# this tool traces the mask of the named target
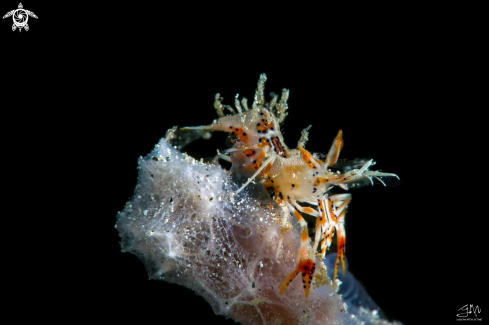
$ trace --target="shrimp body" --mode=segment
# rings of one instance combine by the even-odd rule
[[[289,157],[287,158],[278,157],[271,168],[268,175],[274,188],[280,192],[284,198],[288,197],[295,198],[302,198],[309,197],[316,193],[318,188],[313,181],[318,177],[319,169],[313,170],[305,163],[301,157],[300,151],[296,149],[288,150]]]
[[[214,105],[220,118],[208,126],[190,127],[181,130],[196,129],[229,132],[233,146],[224,153],[243,153],[248,160],[250,171],[254,173],[236,193],[242,190],[254,179],[263,182],[264,186],[273,189],[275,200],[284,211],[281,234],[276,255],[279,256],[287,217],[292,214],[297,220],[301,228],[301,243],[299,248],[297,268],[284,280],[279,290],[280,295],[295,277],[301,273],[305,297],[308,296],[316,267],[316,255],[323,259],[336,230],[338,251],[334,274],[335,279],[340,259],[345,274],[344,256],[346,239],[344,224],[345,213],[352,197],[349,193],[330,195],[329,190],[336,186],[347,189],[350,184],[361,185],[375,178],[382,182],[379,177],[397,177],[397,175],[368,170],[374,164],[372,160],[366,161],[341,162],[341,169],[338,158],[343,145],[342,130],[336,136],[324,161],[317,158],[304,148],[308,137],[308,127],[303,132],[296,149],[289,149],[285,144],[279,127],[286,115],[288,91],[284,89],[280,102],[276,95],[270,103],[265,104],[263,93],[266,76],[262,74],[259,80],[252,109],[248,109],[246,99],[242,101],[243,109],[236,97],[235,104],[237,113],[229,106],[222,106],[220,95],[217,93]],[[301,214],[307,214],[316,218],[316,225],[314,242],[309,238],[307,223]],[[224,116],[224,108],[230,109],[232,115]],[[332,171],[331,167],[345,171]],[[237,156],[231,155],[234,159],[238,162]]]
[[[183,128],[182,130],[193,129],[200,129],[216,131],[221,131],[230,133],[231,141],[234,144],[239,144],[226,152],[242,151],[250,160],[255,168],[258,169],[260,165],[260,161],[266,156],[266,153],[271,147],[274,152],[283,157],[287,157],[287,152],[283,143],[283,138],[278,125],[279,125],[274,115],[264,106],[259,108],[246,111],[235,115],[221,117],[220,119],[216,120],[210,126],[190,127]]]

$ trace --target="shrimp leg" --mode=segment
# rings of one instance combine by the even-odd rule
[[[279,291],[279,295],[283,293],[283,292],[294,278],[300,273],[302,274],[302,279],[305,297],[307,298],[309,293],[313,276],[315,269],[315,257],[314,252],[310,244],[310,239],[308,234],[307,223],[296,209],[292,205],[287,202],[285,202],[289,211],[293,213],[299,223],[301,227],[301,244],[299,250],[298,259],[298,263],[296,269],[291,273],[289,275],[282,284]]]

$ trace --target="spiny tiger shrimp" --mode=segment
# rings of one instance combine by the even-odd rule
[[[274,199],[283,210],[282,228],[276,256],[279,256],[287,219],[290,214],[295,216],[301,228],[301,236],[297,266],[284,281],[279,290],[280,295],[297,275],[301,274],[305,296],[307,299],[316,267],[316,257],[323,259],[332,242],[332,238],[336,230],[338,252],[334,272],[335,280],[340,260],[345,274],[345,264],[344,260],[346,239],[344,223],[346,210],[351,201],[351,194],[347,193],[333,195],[327,192],[335,186],[345,189],[352,185],[361,185],[372,182],[373,177],[383,183],[380,177],[399,177],[394,174],[368,170],[374,164],[373,160],[337,161],[343,145],[342,130],[339,131],[323,161],[305,149],[309,127],[303,130],[296,149],[289,149],[285,144],[279,127],[287,115],[287,100],[290,93],[284,88],[280,100],[276,94],[269,103],[265,103],[263,91],[266,77],[263,73],[259,79],[252,108],[248,108],[246,98],[240,103],[236,94],[235,103],[236,112],[231,106],[223,105],[220,94],[216,95],[214,105],[219,117],[210,126],[186,127],[181,130],[207,130],[228,132],[234,145],[223,153],[230,153],[233,159],[244,163],[246,171],[253,174],[234,194],[240,192],[255,179],[262,182],[266,188],[273,189]],[[301,214],[305,214],[316,217],[314,243],[309,236],[307,223]],[[228,109],[233,114],[224,116],[224,108]]]

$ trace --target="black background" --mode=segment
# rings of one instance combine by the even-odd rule
[[[351,270],[364,284],[371,295],[389,316],[406,323],[423,323],[420,312],[430,310],[429,318],[454,321],[458,308],[468,303],[486,307],[480,299],[487,288],[481,263],[484,258],[483,214],[485,131],[483,112],[487,107],[483,53],[476,20],[469,23],[417,14],[411,17],[387,16],[358,20],[348,12],[315,19],[297,20],[301,13],[247,14],[238,18],[233,10],[226,15],[208,13],[209,7],[172,10],[163,6],[150,6],[142,11],[134,6],[106,6],[93,11],[87,7],[69,8],[73,18],[60,21],[60,8],[49,8],[37,3],[24,3],[24,8],[34,11],[40,19],[29,19],[30,31],[12,32],[6,19],[1,21],[3,80],[2,96],[5,185],[9,190],[7,211],[4,261],[11,273],[10,278],[26,286],[23,294],[15,293],[14,303],[46,303],[42,317],[59,317],[59,309],[71,315],[109,319],[163,320],[176,316],[182,325],[205,320],[215,323],[235,323],[215,315],[204,300],[185,288],[148,279],[142,263],[134,256],[120,252],[118,233],[114,228],[116,214],[132,195],[137,177],[137,157],[147,155],[169,127],[209,124],[217,117],[212,105],[216,91],[222,94],[225,104],[232,104],[236,92],[252,101],[259,73],[267,73],[266,94],[290,88],[289,113],[282,131],[288,147],[295,147],[302,129],[312,124],[307,150],[326,153],[339,129],[343,130],[345,145],[340,158],[375,158],[378,169],[399,174],[403,184],[391,189],[378,185],[350,191],[354,196],[346,218],[347,252]],[[189,152],[212,156],[217,148],[224,148],[224,138],[216,134],[210,141],[201,140],[188,147]],[[18,5],[13,3],[1,8],[5,13]],[[109,18],[102,23],[99,14],[106,11]],[[152,19],[143,19],[146,12]]]

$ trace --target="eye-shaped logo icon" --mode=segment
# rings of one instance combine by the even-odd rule
[[[14,31],[18,28],[20,32],[23,27],[27,32],[29,29],[29,27],[27,23],[28,19],[29,16],[37,19],[38,17],[32,12],[28,10],[23,9],[23,5],[19,2],[18,8],[9,12],[3,16],[3,19],[12,16],[14,24],[12,26],[12,30]]]

